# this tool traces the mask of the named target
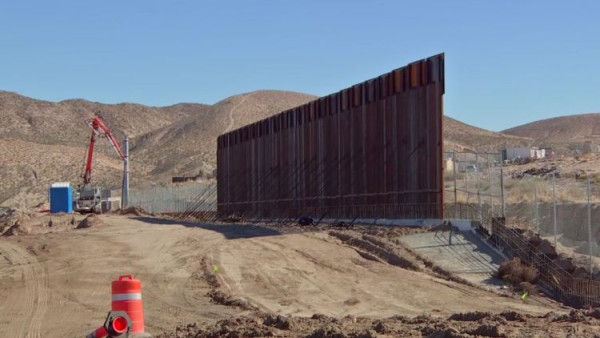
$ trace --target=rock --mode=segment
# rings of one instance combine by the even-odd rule
[[[559,266],[568,272],[572,273],[575,269],[576,267],[573,262],[572,258],[563,253],[561,253],[557,258],[555,261]]]
[[[500,316],[505,318],[506,320],[511,321],[515,321],[524,322],[526,321],[525,317],[521,314],[514,311],[505,311],[501,313],[500,312]]]
[[[571,310],[568,316],[568,320],[571,322],[584,322],[586,319],[586,317],[583,311],[584,310],[578,310],[574,309],[572,310]]]
[[[481,325],[476,329],[470,332],[469,333],[469,334],[478,336],[491,337],[506,337],[506,336],[503,329],[496,325],[488,324],[484,324],[482,325]]]
[[[389,330],[386,326],[382,321],[377,321],[373,327],[376,332],[380,334],[385,334],[389,332]]]
[[[459,331],[454,328],[448,328],[441,330],[437,330],[427,335],[427,338],[463,338],[463,334],[462,336]]]
[[[103,221],[97,216],[94,214],[90,214],[80,222],[79,223],[76,228],[79,229],[87,228],[91,227],[95,227],[103,225]]]
[[[305,337],[307,338],[346,338],[348,337],[339,326],[333,324],[329,324],[315,330],[310,334]]]
[[[587,278],[589,277],[589,273],[588,272],[585,268],[581,267],[576,267],[572,274],[573,277],[578,278]]]
[[[309,217],[300,217],[298,221],[298,224],[304,226],[312,225],[313,223],[313,219]]]
[[[318,313],[316,313],[312,315],[311,319],[318,319],[320,320],[329,318],[326,315]]]
[[[288,318],[284,317],[280,315],[267,315],[264,319],[264,324],[268,326],[270,326],[283,330],[288,330],[292,329],[293,326],[291,320]]]
[[[546,254],[549,258],[554,259],[558,256],[555,249],[553,245],[547,240],[542,240],[539,245],[538,248],[542,253]]]
[[[477,321],[481,319],[490,317],[492,313],[486,312],[482,312],[476,311],[474,312],[460,313],[456,313],[450,316],[449,318],[450,320],[461,321]]]
[[[589,315],[587,316],[592,317],[596,319],[600,319],[600,309],[593,309],[592,311],[587,314]]]

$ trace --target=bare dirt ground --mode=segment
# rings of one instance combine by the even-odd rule
[[[550,301],[537,301],[535,296],[524,301],[509,291],[493,292],[445,274],[413,254],[397,240],[406,230],[385,228],[326,229],[315,227],[202,224],[142,216],[110,214],[99,216],[90,228],[74,229],[83,218],[79,215],[74,223],[45,225],[34,217],[30,219],[33,229],[31,233],[0,237],[0,300],[0,337],[81,337],[100,325],[110,308],[110,282],[120,275],[131,274],[142,281],[146,331],[160,337],[335,337],[469,337],[473,336],[542,337],[592,337],[600,332],[600,312],[574,311]]]

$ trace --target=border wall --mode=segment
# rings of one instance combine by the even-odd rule
[[[291,218],[303,216],[337,218],[397,218],[443,218],[442,129],[444,82],[444,54],[438,54],[276,115],[219,136],[217,142],[218,213],[221,218],[233,215],[264,218]]]

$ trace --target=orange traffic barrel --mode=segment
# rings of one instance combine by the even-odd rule
[[[114,332],[115,335],[119,335],[127,331],[128,326],[128,322],[126,318],[124,317],[115,317],[110,323],[110,329],[112,329],[108,331]]]
[[[125,311],[132,321],[132,327],[130,332],[133,334],[140,333],[144,333],[144,317],[141,290],[141,284],[140,280],[136,279],[131,275],[124,275],[119,277],[119,279],[112,282],[112,304],[111,302],[112,311]]]
[[[117,337],[126,332],[128,328],[130,319],[122,316],[116,316],[112,317],[111,314],[114,312],[110,312],[107,320],[104,325],[98,328],[86,336],[86,338],[104,338],[109,336],[112,337]]]

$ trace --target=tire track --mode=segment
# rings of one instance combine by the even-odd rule
[[[4,314],[11,317],[6,333],[6,337],[16,337],[41,338],[41,326],[47,310],[48,300],[48,274],[45,266],[38,262],[37,259],[25,250],[16,245],[2,241],[0,244],[0,252],[11,261],[13,266],[17,267],[20,271],[21,275],[21,280],[24,284],[23,288],[15,291],[11,298],[16,298],[10,314]]]

